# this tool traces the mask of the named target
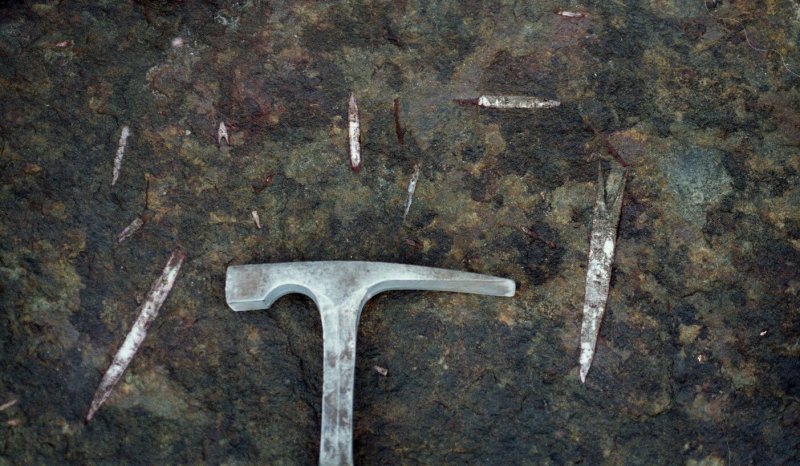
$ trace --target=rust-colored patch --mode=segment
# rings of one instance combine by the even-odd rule
[[[283,103],[266,90],[267,82],[262,73],[256,70],[237,66],[234,70],[230,94],[232,101],[231,105],[235,115],[240,120],[238,125],[246,129],[276,126],[280,121],[280,117],[287,111]]]
[[[631,164],[635,164],[638,159],[645,155],[647,141],[647,137],[644,133],[634,128],[620,131],[612,133],[608,136],[608,140],[611,144],[625,161]]]

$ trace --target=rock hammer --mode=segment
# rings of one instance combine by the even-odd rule
[[[323,336],[323,374],[321,432],[319,465],[352,465],[353,399],[357,328],[361,312],[366,302],[378,293],[391,290],[419,290],[456,292],[509,297],[515,294],[515,284],[512,280],[473,273],[419,266],[377,262],[341,261],[321,261],[229,266],[225,283],[227,304],[235,311],[268,309],[279,297],[292,293],[305,294],[313,300],[321,313]]]

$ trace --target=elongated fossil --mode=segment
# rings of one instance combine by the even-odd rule
[[[130,135],[130,128],[126,125],[121,128],[121,133],[114,161],[112,175],[112,187],[118,179],[120,172],[123,158],[127,143],[127,140]]]
[[[362,162],[361,155],[360,126],[358,109],[355,95],[351,93],[348,108],[348,124],[349,150],[351,169],[357,173],[360,171]]]
[[[413,173],[409,180],[407,187],[407,197],[405,202],[404,209],[403,219],[405,219],[409,212],[420,174],[420,168],[419,164],[415,164]]]
[[[480,107],[498,109],[537,109],[554,108],[560,106],[561,102],[556,100],[542,99],[537,97],[529,96],[499,95],[484,95],[473,99],[454,99],[455,102],[464,105],[475,105]]]
[[[580,380],[585,383],[586,376],[592,363],[600,325],[607,304],[616,240],[627,173],[623,167],[614,164],[607,180],[603,178],[602,168],[599,167],[597,194],[593,217],[586,282],[583,318],[580,341]]]
[[[117,240],[119,244],[130,237],[143,226],[144,222],[141,216],[137,217],[117,235]]]
[[[115,355],[111,364],[105,373],[96,391],[89,409],[85,418],[85,422],[89,422],[109,396],[120,379],[146,337],[148,329],[156,317],[174,284],[186,254],[182,249],[176,248],[170,257],[160,277],[153,283],[147,299],[142,305],[140,313],[133,326]]]

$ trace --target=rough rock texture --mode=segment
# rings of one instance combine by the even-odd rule
[[[0,464],[312,464],[318,449],[322,343],[318,312],[305,297],[285,297],[269,311],[235,314],[224,305],[224,273],[228,263],[333,259],[398,261],[509,276],[520,286],[513,300],[437,293],[389,292],[368,302],[360,327],[355,406],[355,458],[361,464],[788,464],[800,461],[800,55],[800,10],[794,1],[706,2],[701,0],[624,2],[424,1],[79,1],[0,4],[0,380],[0,405],[16,398],[19,403],[0,411]],[[578,380],[578,337],[598,155],[609,167],[608,144],[630,164],[609,302],[586,386]],[[180,277],[146,341],[111,398],[88,426],[81,422],[100,378],[135,317],[140,300],[176,244],[189,253]],[[559,108],[539,111],[489,110],[452,103],[484,93],[530,95],[563,101]],[[363,170],[354,175],[347,160],[347,99],[354,92],[361,112]],[[122,125],[132,128],[118,182],[111,187],[113,161]],[[403,222],[406,185],[416,162],[422,169],[413,205]],[[140,214],[145,224],[122,244],[115,236]],[[405,145],[397,142],[392,99],[399,98]],[[228,127],[230,146],[215,141],[220,120]],[[576,19],[554,14],[559,9],[586,12]]]

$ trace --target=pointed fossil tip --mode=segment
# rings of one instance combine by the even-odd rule
[[[185,259],[187,255],[186,251],[179,246],[176,246],[167,262],[167,267],[174,267],[179,266]]]
[[[84,424],[88,424],[92,419],[97,411],[97,407],[96,407],[94,402],[93,402],[85,417],[84,418]]]

